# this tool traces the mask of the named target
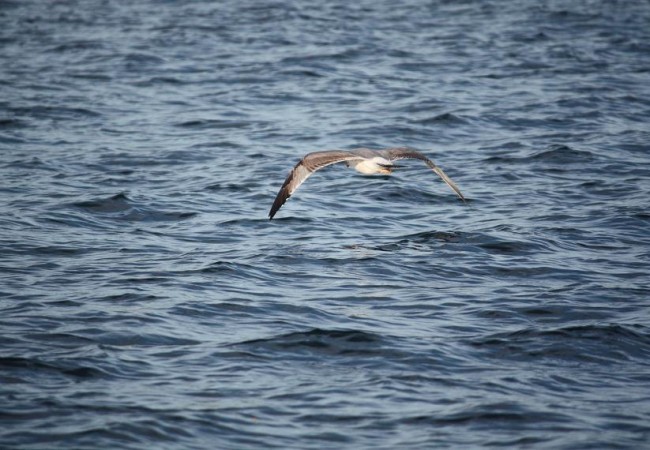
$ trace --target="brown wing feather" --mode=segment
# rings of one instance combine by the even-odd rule
[[[350,160],[358,160],[363,158],[350,152],[334,150],[336,151],[325,151],[309,153],[302,158],[294,167],[285,180],[274,201],[269,213],[269,219],[272,220],[274,216],[281,207],[302,183],[314,172],[329,165]]]
[[[406,147],[399,147],[397,148],[391,148],[383,150],[380,153],[387,159],[393,160],[406,159],[416,159],[424,161],[427,165],[430,168],[458,195],[463,202],[466,202],[465,198],[455,183],[448,177],[444,171],[431,160],[419,151]]]

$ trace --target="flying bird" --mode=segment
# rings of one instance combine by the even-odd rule
[[[338,150],[314,152],[306,155],[299,161],[288,175],[275,199],[269,213],[269,217],[271,221],[279,209],[307,178],[318,170],[333,164],[345,162],[347,167],[351,167],[363,174],[380,174],[389,175],[397,166],[392,161],[404,159],[417,159],[424,162],[465,202],[464,197],[454,182],[432,161],[419,151],[406,147],[398,147],[379,150],[373,150],[365,148],[360,148],[347,151]]]

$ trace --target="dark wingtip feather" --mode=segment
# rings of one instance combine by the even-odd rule
[[[292,182],[294,173],[295,167],[294,167],[285,180],[274,201],[269,213],[269,220],[272,220],[275,215],[280,208],[284,205],[290,196],[288,193],[288,185]],[[300,161],[296,166],[297,168],[300,164]]]

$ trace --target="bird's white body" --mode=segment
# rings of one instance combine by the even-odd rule
[[[348,166],[353,167],[357,171],[363,174],[390,174],[393,163],[389,160],[382,157],[375,157],[357,161],[347,161]]]

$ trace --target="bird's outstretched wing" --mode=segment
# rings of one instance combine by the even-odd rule
[[[306,155],[299,161],[286,178],[280,190],[277,195],[269,213],[269,219],[271,220],[280,208],[295,191],[312,173],[329,165],[346,161],[357,160],[363,160],[364,158],[356,154],[346,151],[334,150],[332,151],[323,151],[310,153]]]
[[[382,150],[379,153],[385,158],[390,160],[409,159],[416,159],[424,161],[427,165],[430,168],[459,196],[461,200],[466,201],[465,198],[455,183],[445,174],[443,170],[427,157],[419,151],[406,147],[398,147],[396,148],[390,148]]]

